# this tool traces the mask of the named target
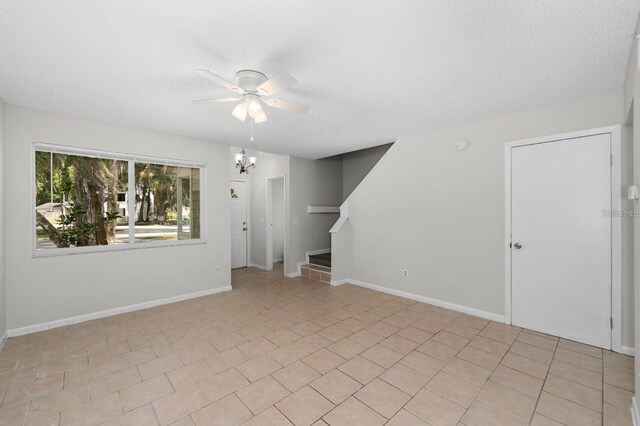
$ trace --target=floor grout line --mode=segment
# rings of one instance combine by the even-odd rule
[[[251,272],[243,277],[234,272],[234,294],[229,293],[229,297],[209,296],[186,303],[180,302],[157,309],[153,308],[129,315],[134,319],[119,321],[98,320],[65,328],[65,334],[41,332],[20,340],[20,345],[25,345],[26,354],[57,350],[56,341],[68,342],[67,350],[73,345],[74,354],[82,351],[84,339],[92,346],[101,339],[99,334],[104,332],[106,347],[124,341],[130,352],[107,356],[109,360],[118,355],[125,355],[150,348],[154,355],[154,359],[137,362],[134,357],[122,359],[131,365],[124,368],[135,367],[141,381],[126,388],[143,383],[140,371],[140,364],[162,358],[158,356],[159,351],[167,351],[171,354],[177,354],[181,349],[196,347],[197,333],[201,333],[216,352],[201,358],[214,373],[195,384],[233,369],[248,382],[242,387],[206,405],[207,407],[230,395],[235,395],[254,417],[246,402],[239,397],[238,392],[269,376],[286,389],[289,394],[259,413],[274,407],[284,418],[290,418],[274,405],[308,386],[334,407],[320,417],[322,419],[350,398],[354,398],[369,409],[385,418],[387,422],[403,410],[409,411],[406,407],[425,389],[464,409],[459,422],[467,415],[493,377],[499,367],[542,381],[529,419],[530,423],[539,407],[540,399],[551,374],[551,366],[556,360],[560,348],[576,356],[565,356],[566,363],[572,367],[594,373],[593,369],[582,366],[591,366],[589,359],[598,359],[602,368],[601,385],[601,421],[604,421],[604,389],[607,384],[604,365],[607,354],[601,350],[601,359],[591,355],[596,352],[574,345],[524,329],[482,319],[483,323],[464,322],[464,318],[477,319],[472,316],[417,302],[400,303],[401,298],[355,287],[326,288],[324,284],[311,284],[303,279],[283,279],[271,280],[266,273],[263,280],[251,278]],[[488,375],[466,408],[427,387],[456,358],[471,366],[488,370]],[[326,373],[316,372],[320,375],[292,393],[272,375],[296,362],[318,371],[302,360],[323,350],[345,359],[339,365],[335,365]],[[412,395],[380,377],[399,363],[411,371],[417,371],[401,362],[412,354],[419,354],[442,363],[442,367],[427,376],[426,382]],[[403,404],[388,418],[355,395],[371,384],[373,380],[380,380],[408,397],[407,401]],[[518,362],[537,361],[534,348],[543,351],[548,349],[537,345],[535,340],[521,341],[525,334],[554,341],[553,351],[543,379],[519,370],[502,364],[509,354],[519,355]],[[358,388],[339,403],[335,404],[310,384],[334,370],[339,371],[358,383]],[[241,345],[260,340],[274,344],[275,348],[230,366],[221,371],[216,371],[206,359],[233,349],[242,354]],[[361,357],[381,368],[381,372],[364,385],[349,374],[339,368],[357,357]],[[241,364],[264,356],[279,365],[278,369],[252,382],[237,367]],[[279,345],[267,337],[284,330],[294,332],[291,328],[304,323],[312,323],[320,329]],[[272,358],[269,353],[290,345],[308,353],[286,366]],[[377,359],[387,365],[385,360],[400,357],[387,368],[361,355],[376,347],[385,348],[395,353],[388,358]],[[446,362],[419,349],[430,341],[456,352]],[[329,348],[340,341],[351,342],[364,349],[348,359],[336,351],[341,347]],[[483,347],[476,347],[473,342],[479,337],[503,346],[494,346],[500,350],[505,349],[502,354],[490,351],[492,342]],[[164,371],[165,380],[169,382],[172,392],[143,405],[151,405],[155,418],[159,420],[153,406],[155,401],[177,392]],[[179,339],[183,335],[191,346],[171,351],[171,347],[180,347]],[[63,392],[71,377],[65,370],[61,378]],[[322,337],[327,344],[320,347],[313,345],[317,341],[308,336]],[[90,368],[89,362],[95,355],[89,356],[87,346],[81,356],[87,356],[85,370]],[[482,398],[483,403],[501,412],[512,414]],[[534,398],[509,385],[499,384],[529,398]],[[620,374],[628,374],[626,361],[620,364]],[[398,333],[408,329],[418,341]],[[589,409],[583,405],[551,392],[554,396]],[[334,341],[336,330],[345,330],[337,335],[349,334]],[[470,379],[461,377],[456,374],[451,377],[466,383]],[[388,346],[384,343],[395,336],[406,340],[392,341]],[[24,420],[26,422],[33,399],[30,398]],[[9,387],[2,396],[0,411],[9,391]],[[467,347],[479,352],[468,351],[470,357],[461,354]],[[112,372],[96,377],[100,378],[118,372],[113,364]],[[271,323],[274,328],[259,329],[265,323]],[[222,351],[212,343],[214,339],[220,347],[231,346]],[[44,401],[58,392],[51,392],[42,397]],[[91,395],[91,378],[87,380],[87,390]],[[211,306],[216,306],[223,314],[211,311]],[[118,401],[124,411],[120,392],[118,388]],[[519,350],[523,355],[512,352],[517,343]],[[24,355],[16,357],[16,369]],[[584,386],[580,383],[564,377],[562,379]],[[310,348],[309,344],[314,347],[311,353],[303,347]],[[480,329],[466,324],[482,325]],[[227,302],[218,303],[226,300],[231,308],[225,310]],[[194,330],[189,330],[189,325],[195,323]],[[512,331],[517,329],[515,336],[511,340]],[[302,346],[295,342],[305,339]],[[498,361],[493,367],[487,362],[494,362]],[[42,368],[43,360],[38,367],[39,372]],[[177,368],[189,367],[190,363]],[[424,335],[430,336],[422,342]],[[354,337],[367,344],[359,343]],[[131,346],[132,342],[136,347],[135,351]],[[334,336],[329,339],[322,335]],[[148,342],[148,346],[138,346]],[[491,356],[483,358],[483,353]],[[187,321],[188,315],[194,315]],[[425,346],[424,351],[431,349]]]

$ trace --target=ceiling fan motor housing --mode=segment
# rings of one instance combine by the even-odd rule
[[[267,81],[267,76],[257,71],[251,70],[241,70],[236,73],[235,78],[236,84],[242,89],[248,92],[257,92],[257,88],[262,84]]]

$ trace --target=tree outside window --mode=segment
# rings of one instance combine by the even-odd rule
[[[131,244],[160,241],[200,239],[200,168],[111,158],[79,155],[35,149],[35,184],[36,250],[63,248]],[[134,182],[129,182],[129,167],[134,169]]]

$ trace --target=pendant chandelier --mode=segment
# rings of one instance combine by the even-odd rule
[[[240,153],[236,153],[234,157],[235,161],[236,168],[239,169],[239,174],[249,174],[249,168],[255,168],[257,157],[253,156],[247,157],[246,153],[243,147]],[[254,125],[255,121],[252,116],[249,124],[251,125],[250,130],[251,133],[250,140],[253,145],[254,140]],[[262,154],[261,147],[260,148],[260,155]]]
[[[250,156],[252,157],[247,157],[244,148],[240,152],[235,154],[235,160],[236,166],[239,170],[239,174],[245,173],[249,175],[249,169],[255,166],[256,161],[256,157]]]

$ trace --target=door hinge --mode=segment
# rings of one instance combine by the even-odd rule
[[[614,318],[610,317],[610,328],[613,329],[613,319]]]

